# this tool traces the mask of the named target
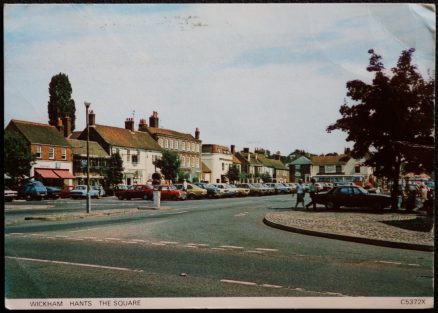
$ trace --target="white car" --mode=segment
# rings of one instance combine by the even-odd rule
[[[70,191],[70,194],[71,198],[75,199],[76,198],[86,198],[87,196],[87,185],[76,185],[74,189]],[[91,186],[90,187],[90,197],[93,198],[100,198],[99,190],[95,189]]]
[[[9,188],[5,186],[4,189],[4,201],[6,202],[10,202],[17,198],[17,191],[12,190]]]
[[[210,184],[217,188],[222,196],[230,196],[230,197],[235,195],[235,193],[233,189],[229,187],[230,186],[224,183],[213,183],[215,184]]]

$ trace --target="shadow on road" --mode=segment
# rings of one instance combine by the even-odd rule
[[[382,221],[380,222],[391,226],[413,231],[425,232],[429,232],[432,230],[433,224],[433,219],[430,217],[416,217],[415,219],[405,220],[400,220]]]

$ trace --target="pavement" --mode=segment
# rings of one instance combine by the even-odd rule
[[[340,209],[329,211],[323,208],[318,208],[314,211],[307,209],[293,208],[266,214],[263,222],[272,227],[288,231],[309,235],[389,247],[425,251],[434,251],[434,218],[421,212],[406,213],[405,211],[399,211],[393,212],[388,209],[381,213],[376,213],[371,211],[354,209]]]

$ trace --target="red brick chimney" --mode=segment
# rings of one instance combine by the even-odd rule
[[[155,111],[153,111],[153,112],[149,119],[149,123],[150,127],[158,128],[159,126],[159,122],[158,113]]]
[[[57,130],[61,132],[62,134],[63,132],[63,124],[61,118],[58,117],[57,120],[56,126]]]
[[[95,124],[95,114],[92,110],[90,111],[89,112],[89,126],[94,126]]]
[[[134,131],[134,122],[133,118],[127,118],[125,122],[125,129],[127,129],[131,131]]]
[[[147,126],[146,119],[140,119],[140,121],[138,127],[138,131],[143,131],[143,132],[147,131]]]
[[[64,137],[69,137],[72,132],[71,119],[69,116],[65,116],[64,119]]]
[[[231,154],[234,154],[235,152],[235,145],[232,145],[230,146],[231,150]]]
[[[200,133],[200,132],[198,128],[196,128],[195,131],[195,139],[198,139],[199,141]]]

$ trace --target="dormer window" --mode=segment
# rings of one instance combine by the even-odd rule
[[[41,146],[36,146],[36,158],[41,159],[42,155],[42,150]]]

